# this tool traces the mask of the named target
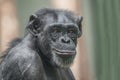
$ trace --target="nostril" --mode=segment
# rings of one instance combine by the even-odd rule
[[[63,39],[60,40],[64,43],[65,43],[65,40]]]
[[[70,43],[70,40],[68,40],[67,43]]]
[[[62,39],[60,40],[64,43],[70,43],[70,40],[68,39],[64,40],[66,39]]]

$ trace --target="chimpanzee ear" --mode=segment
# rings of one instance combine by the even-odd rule
[[[78,38],[79,37],[82,35],[82,23],[83,17],[82,16],[78,16],[77,21],[76,21],[79,28]]]
[[[29,21],[27,28],[27,29],[32,35],[37,36],[40,30],[39,31],[40,27],[40,22],[37,16],[37,15],[34,14],[30,16]]]

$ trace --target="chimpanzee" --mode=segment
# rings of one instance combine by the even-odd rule
[[[80,37],[82,33],[81,26],[82,17],[81,16],[77,16],[73,13],[72,12],[67,10],[52,9],[44,8],[46,9],[41,9],[36,12],[32,15],[30,17],[28,24],[26,28],[26,35],[21,39],[17,39],[13,41],[10,47],[6,52],[6,54],[0,64],[0,80],[75,80],[75,79],[70,69],[70,65],[73,63],[76,53],[77,38],[79,38]]]

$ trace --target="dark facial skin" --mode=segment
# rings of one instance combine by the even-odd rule
[[[47,9],[41,9],[34,14],[30,16],[30,19],[27,28],[26,27],[27,33],[24,38],[15,40],[12,42],[10,48],[5,52],[6,54],[3,58],[2,62],[0,64],[0,79],[5,80],[75,80],[73,75],[69,67],[73,63],[76,53],[77,38],[79,38],[80,37],[82,32],[81,27],[82,18],[80,15],[79,17],[75,16],[72,12],[63,10]]]
[[[56,23],[53,23],[49,25],[46,27],[50,27],[45,30],[46,31],[48,32],[48,36],[50,37],[50,41],[49,39],[50,44],[51,48],[50,46],[51,53],[54,58],[52,59],[56,64],[57,65],[62,67],[66,67],[70,66],[70,65],[73,61],[74,58],[76,54],[76,46],[78,34],[78,26],[72,23],[60,23],[62,24],[58,23],[60,24]]]

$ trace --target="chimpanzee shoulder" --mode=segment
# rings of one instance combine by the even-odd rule
[[[17,80],[20,79],[25,78],[25,80],[29,78],[33,79],[31,80],[36,80],[36,78],[39,78],[44,75],[41,74],[43,70],[41,69],[43,69],[41,60],[39,56],[35,51],[31,49],[29,45],[30,45],[29,42],[22,41],[21,39],[15,39],[17,40],[13,40],[10,45],[10,48],[6,49],[8,50],[4,52],[7,52],[5,56],[4,56],[2,61],[0,65],[0,79],[2,74],[2,78],[5,80],[9,79],[13,80]],[[32,77],[34,73],[34,75],[37,75],[33,77]],[[5,77],[6,76],[8,77]]]

